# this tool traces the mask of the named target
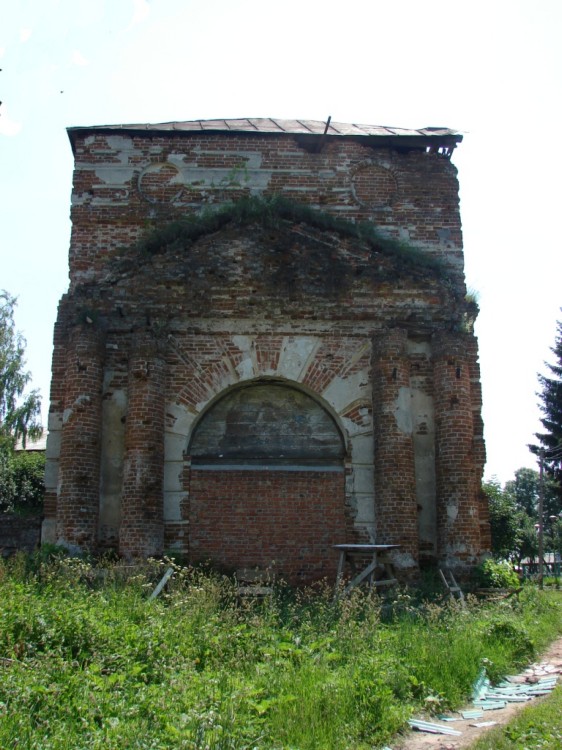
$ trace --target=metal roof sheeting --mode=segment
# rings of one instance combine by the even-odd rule
[[[240,119],[222,119],[167,122],[163,123],[125,124],[71,127],[67,129],[72,140],[74,134],[86,131],[127,131],[153,133],[167,132],[180,133],[217,132],[275,134],[286,134],[310,136],[331,136],[392,139],[401,137],[438,141],[442,139],[455,143],[462,141],[462,135],[456,131],[443,127],[428,127],[420,129],[410,129],[372,125],[341,123],[330,121],[327,131],[325,121],[264,118],[242,118]]]

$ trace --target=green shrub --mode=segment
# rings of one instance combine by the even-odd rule
[[[519,586],[519,579],[515,571],[510,563],[506,561],[499,561],[489,558],[482,563],[475,571],[475,575],[477,582],[481,587],[488,588],[515,588]]]
[[[0,512],[33,513],[41,512],[43,505],[44,489],[45,456],[43,452],[39,451],[28,452],[24,451],[12,452],[0,451]]]

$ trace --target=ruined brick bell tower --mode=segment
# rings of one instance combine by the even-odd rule
[[[336,575],[335,543],[372,541],[397,544],[394,563],[404,577],[414,577],[424,563],[443,562],[460,571],[472,567],[490,547],[489,520],[480,489],[484,458],[477,343],[471,329],[475,312],[466,300],[456,170],[449,157],[463,137],[442,127],[413,130],[322,122],[251,119],[69,128],[75,160],[69,290],[61,300],[55,328],[43,539],[77,550],[116,550],[127,559],[176,551],[192,562],[209,561],[223,569],[275,565],[283,577],[296,584]]]

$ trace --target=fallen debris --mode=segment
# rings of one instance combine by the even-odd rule
[[[557,679],[556,672],[560,671],[556,666],[543,664],[530,666],[522,675],[512,675],[505,678],[499,685],[492,687],[484,669],[481,670],[473,686],[473,704],[484,710],[491,710],[504,708],[507,703],[528,701],[537,696],[549,694],[556,685]]]
[[[473,685],[472,696],[472,700],[475,701],[483,697],[490,686],[490,681],[486,675],[486,671],[484,667],[482,667]]]
[[[502,709],[506,707],[506,700],[497,701],[487,700],[483,700],[474,703],[485,711],[490,710],[497,710]]]
[[[474,719],[482,717],[484,715],[482,710],[470,710],[466,711],[461,711],[461,715],[463,719]]]
[[[416,719],[413,719],[408,722],[412,728],[422,731],[437,734],[442,734],[460,736],[462,732],[447,726]]]
[[[481,669],[473,685],[472,694],[472,701],[474,708],[460,711],[459,716],[437,715],[439,720],[444,722],[467,721],[484,717],[484,711],[505,709],[508,704],[529,702],[534,697],[548,694],[555,688],[557,681],[557,674],[562,671],[559,666],[540,664],[529,667],[523,674],[508,676],[498,686],[492,686],[484,668]],[[409,724],[412,728],[422,732],[460,736],[463,732],[445,725],[429,722],[419,719],[410,719]],[[499,723],[493,720],[468,724],[472,727],[490,727]]]
[[[149,597],[149,601],[153,600],[159,595],[166,584],[174,572],[173,568],[169,567],[160,581]]]
[[[493,687],[484,669],[480,671],[472,689],[472,701],[460,710],[437,715],[425,724],[434,731],[427,731],[419,719],[413,719],[418,725],[407,734],[396,738],[391,747],[397,750],[468,750],[477,738],[491,728],[507,724],[524,707],[538,695],[549,694],[556,685],[558,675],[562,674],[562,638],[558,638],[549,648],[543,657],[544,662],[532,664],[520,674],[507,676]],[[457,730],[460,735],[444,737],[442,731],[436,731],[432,722]],[[527,699],[522,701],[506,701],[506,692],[517,694],[518,689],[523,691],[518,695]],[[468,715],[472,710],[484,712],[483,719],[463,718],[462,714]],[[506,691],[501,693],[501,698],[489,696],[488,692],[500,689]],[[496,710],[495,715],[487,712]],[[389,746],[383,750],[390,750]]]

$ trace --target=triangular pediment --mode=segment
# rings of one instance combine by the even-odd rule
[[[372,317],[383,309],[395,319],[402,319],[407,311],[408,319],[459,319],[465,288],[442,262],[421,249],[409,247],[381,234],[371,225],[357,225],[311,208],[279,199],[244,199],[215,211],[171,223],[161,223],[149,230],[143,240],[123,250],[107,261],[104,274],[95,284],[82,286],[80,292],[87,297],[105,298],[105,309],[145,309],[147,316],[166,319],[190,317],[293,318],[343,319]]]

